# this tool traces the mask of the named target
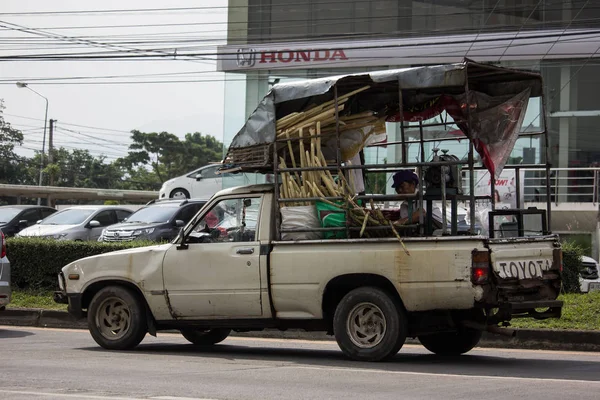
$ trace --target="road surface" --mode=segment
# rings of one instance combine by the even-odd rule
[[[527,400],[542,399],[600,399],[600,353],[563,352],[497,349],[477,349],[465,356],[448,358],[435,356],[420,346],[407,344],[393,360],[383,363],[359,363],[346,360],[334,342],[246,338],[229,338],[220,345],[202,349],[189,344],[179,334],[163,333],[156,338],[148,336],[136,350],[125,352],[106,351],[97,346],[87,331],[0,326],[0,400],[41,400],[64,399],[99,400],[142,399],[163,400],[216,399],[359,399],[364,400],[387,399],[492,399],[522,398]]]

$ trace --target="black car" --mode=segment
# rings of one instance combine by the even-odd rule
[[[130,241],[138,239],[155,241],[159,242],[164,241],[169,241],[175,238],[178,233],[180,228],[189,222],[206,203],[209,200],[203,199],[187,199],[185,200],[162,200],[151,203],[135,212],[123,222],[109,226],[103,230],[102,234],[98,240],[108,242]]]
[[[0,206],[0,230],[8,237],[13,236],[23,229],[35,224],[39,221],[49,216],[57,211],[56,209],[50,207],[33,205],[8,205],[6,206]]]

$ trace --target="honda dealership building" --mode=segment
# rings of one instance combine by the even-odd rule
[[[300,0],[229,0],[228,44],[218,48],[218,70],[226,73],[224,139],[226,147],[274,83],[339,74],[431,64],[459,62],[465,57],[478,61],[542,72],[544,78],[547,107],[547,119],[551,148],[549,161],[556,170],[557,186],[573,186],[572,190],[558,190],[556,200],[563,202],[597,202],[596,175],[591,168],[600,166],[600,3],[582,0],[386,0],[380,1]],[[538,139],[519,139],[512,155],[512,163],[545,162]],[[396,161],[398,156],[391,147],[370,147],[365,153],[368,163]],[[524,129],[539,130],[541,106],[540,101],[532,100],[528,106]],[[460,158],[467,147],[460,144],[448,149]],[[395,127],[389,125],[388,136],[393,136]],[[238,178],[230,178],[230,184],[240,183]]]

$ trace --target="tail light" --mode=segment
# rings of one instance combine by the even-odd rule
[[[490,256],[488,251],[482,251],[474,250],[472,254],[472,258],[471,279],[472,283],[476,285],[481,285],[486,283],[489,281],[490,261]]]
[[[4,234],[1,231],[0,233],[1,249],[0,254],[0,258],[4,258],[6,255],[6,243]]]
[[[563,256],[562,249],[558,248],[553,250],[553,257],[554,267],[558,266],[561,273],[563,272]]]

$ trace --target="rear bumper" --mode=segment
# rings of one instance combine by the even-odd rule
[[[4,308],[10,303],[12,294],[11,283],[11,267],[9,262],[7,258],[2,258],[0,261],[0,308]]]
[[[502,303],[497,306],[498,312],[491,316],[487,323],[499,323],[510,320],[513,318],[530,318],[539,319],[560,318],[562,313],[563,301],[557,300],[544,300],[542,301],[534,301],[508,302]]]
[[[0,281],[0,307],[5,307],[10,303],[12,291],[11,289],[10,282],[2,281]]]

